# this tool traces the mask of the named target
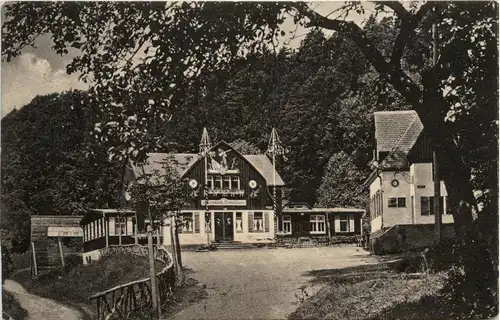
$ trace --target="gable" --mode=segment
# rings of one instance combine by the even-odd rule
[[[242,155],[225,142],[221,141],[212,147],[209,152],[208,163],[209,173],[217,173],[221,170],[231,172],[236,162],[240,159],[249,163],[264,179],[268,186],[283,186],[284,182],[279,174],[273,167],[272,163],[266,155]],[[200,155],[192,153],[148,153],[146,161],[144,165],[135,165],[131,162],[129,168],[133,173],[135,180],[144,173],[151,174],[156,170],[160,175],[165,173],[165,164],[171,164],[176,174],[181,178],[185,176],[191,168],[193,168],[198,161],[204,161]],[[225,166],[227,169],[220,169]]]
[[[423,125],[415,110],[409,110],[407,111],[390,111],[376,112],[374,113],[375,123],[375,135],[377,147],[377,153],[384,152],[390,152],[397,148],[402,152],[407,154],[414,145],[423,129]]]

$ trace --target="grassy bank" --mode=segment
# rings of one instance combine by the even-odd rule
[[[28,312],[23,308],[20,305],[17,301],[13,296],[13,295],[8,292],[4,291],[2,291],[2,305],[3,309],[2,311],[6,313],[14,319],[19,320],[23,320],[28,318]]]
[[[96,308],[87,298],[96,293],[133,281],[149,277],[149,264],[148,259],[134,255],[121,253],[117,253],[107,257],[104,257],[90,265],[84,266],[80,264],[73,265],[65,270],[61,269],[54,270],[47,274],[41,276],[37,279],[32,279],[29,270],[16,273],[11,277],[14,281],[18,282],[30,293],[55,300],[78,310],[90,320]],[[205,290],[189,277],[192,271],[185,269],[187,280],[183,286],[176,288],[172,299],[162,306],[164,316],[170,316],[188,305],[205,297]],[[129,319],[151,319],[148,309],[130,315]],[[161,263],[157,263],[156,267],[157,271],[164,267]],[[15,320],[19,318],[14,316]]]
[[[402,255],[379,257],[381,263],[377,265],[335,270],[319,270],[309,273],[313,278],[312,282],[325,284],[323,288],[314,296],[305,300],[295,312],[290,315],[290,319],[386,320],[403,319],[428,320],[443,319],[486,319],[498,313],[497,305],[492,304],[486,305],[472,304],[463,296],[464,288],[471,290],[471,286],[464,286],[463,269],[454,261],[455,257],[450,253],[446,254],[431,248],[424,259],[421,252],[410,252]],[[479,288],[472,288],[479,292]]]
[[[314,280],[322,282],[325,286],[315,295],[307,300],[291,315],[289,319],[323,319],[354,320],[375,319],[391,306],[419,301],[422,297],[434,295],[443,287],[446,276],[442,273],[417,276],[397,273],[386,268],[379,270],[368,270],[361,268],[351,268],[347,270],[322,270]],[[407,314],[400,319],[410,319]],[[419,316],[414,319],[424,319]]]
[[[12,275],[12,280],[19,282],[30,293],[58,301],[85,311],[87,314],[92,312],[94,307],[88,297],[96,293],[104,291],[113,287],[137,280],[149,277],[149,264],[147,259],[142,257],[130,254],[117,253],[99,260],[87,266],[80,264],[73,265],[65,269],[60,268],[43,275],[36,279],[31,279],[29,270]],[[158,262],[156,270],[165,267]]]

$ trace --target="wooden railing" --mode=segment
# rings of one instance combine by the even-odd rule
[[[92,295],[89,299],[95,301],[97,308],[97,320],[114,318],[121,319],[126,318],[134,312],[141,310],[152,310],[151,278],[146,278],[114,287],[103,292]],[[172,296],[176,279],[172,256],[169,252],[162,248],[154,247],[154,258],[159,261],[164,265],[163,269],[156,274],[158,286],[159,302],[162,303]],[[101,256],[111,255],[117,253],[123,253],[132,254],[144,257],[149,257],[148,248],[145,246],[133,244],[132,245],[112,246],[101,249]]]

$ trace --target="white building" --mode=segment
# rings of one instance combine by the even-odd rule
[[[426,245],[433,242],[432,232],[434,227],[435,215],[433,206],[434,200],[434,187],[432,161],[432,149],[423,130],[423,124],[415,111],[385,111],[374,113],[376,146],[374,157],[374,170],[365,183],[370,186],[370,193],[371,239],[381,239],[382,235],[389,238],[393,235],[400,234],[405,246]],[[447,207],[447,192],[443,181],[441,181],[441,193],[440,206],[445,235],[451,234],[453,219]],[[412,225],[423,225],[428,227],[412,228]]]

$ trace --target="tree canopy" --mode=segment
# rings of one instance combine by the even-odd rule
[[[248,140],[275,126],[290,149],[289,162],[283,165],[284,175],[298,193],[294,197],[314,201],[326,165],[333,155],[343,151],[350,157],[359,150],[370,147],[370,111],[385,109],[411,108],[417,112],[431,141],[440,165],[440,173],[446,184],[451,203],[458,238],[469,244],[478,239],[474,216],[486,217],[489,222],[498,220],[498,4],[492,1],[470,2],[433,1],[405,4],[395,1],[375,1],[375,13],[363,27],[344,18],[350,12],[365,13],[365,3],[348,1],[336,14],[337,18],[321,15],[305,2],[252,3],[246,2],[73,2],[16,2],[5,7],[6,19],[2,27],[2,59],[8,61],[16,57],[41,34],[50,34],[57,52],[63,56],[73,49],[80,53],[67,65],[67,73],[75,73],[90,83],[89,102],[98,106],[93,134],[100,144],[109,146],[107,152],[119,160],[130,158],[140,161],[146,153],[164,148],[197,147],[194,142],[185,142],[187,137],[193,137],[197,126],[224,117],[228,122],[217,126],[217,135],[233,134],[232,139]],[[283,28],[287,20],[311,30],[297,51],[279,50],[277,43],[286,33]],[[334,35],[327,39],[318,29],[334,30]],[[265,146],[265,139],[250,141],[262,150]],[[468,271],[474,270],[474,258],[469,258]],[[241,130],[236,129],[240,120],[249,125]],[[491,234],[497,234],[494,230],[479,229]],[[245,132],[246,136],[238,136],[237,131]],[[204,116],[193,118],[193,112]],[[171,135],[165,140],[165,131]],[[349,159],[343,155],[337,159]]]
[[[8,237],[12,239],[15,250],[25,250],[29,243],[30,215],[57,214],[76,215],[85,213],[87,209],[99,207],[114,207],[118,196],[120,179],[120,163],[108,161],[105,145],[96,146],[93,138],[88,134],[94,127],[96,106],[89,103],[87,94],[77,91],[36,97],[33,101],[19,110],[5,116],[1,121],[2,162],[1,192],[2,200],[2,229],[8,231]],[[85,155],[88,149],[94,150],[93,156]]]

